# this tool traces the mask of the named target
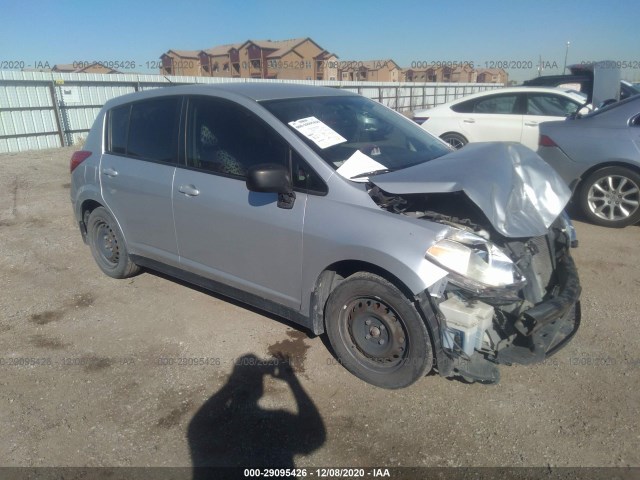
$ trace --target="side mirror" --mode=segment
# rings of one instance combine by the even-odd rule
[[[247,174],[246,183],[248,190],[253,192],[278,193],[277,207],[284,209],[292,209],[295,203],[296,195],[293,191],[291,178],[288,169],[282,165],[276,164],[261,164],[250,168]]]
[[[592,110],[589,106],[583,106],[578,112],[579,115],[582,116],[589,114]]]
[[[601,109],[607,106],[617,102],[617,99],[613,98],[609,98],[611,99],[604,100],[598,107],[598,109]]]
[[[288,169],[282,165],[274,164],[260,164],[250,168],[247,174],[246,181],[246,185],[249,191],[260,192],[287,194],[292,192],[292,183]]]

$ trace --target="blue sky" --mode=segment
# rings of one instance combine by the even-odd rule
[[[484,62],[509,61],[538,62],[539,57],[559,65],[559,70],[546,70],[547,74],[560,73],[564,60],[566,42],[571,41],[567,63],[608,59],[640,63],[640,7],[636,0],[562,0],[510,1],[482,0],[416,1],[282,0],[196,1],[130,0],[90,1],[0,0],[0,61],[24,61],[28,66],[37,61],[47,61],[51,64],[98,60],[113,61],[136,61],[138,71],[145,71],[144,62],[155,61],[168,49],[199,49],[251,39],[282,39],[309,36],[324,48],[337,54],[341,60],[361,60],[391,58],[405,68],[415,61],[471,61],[484,67]],[[509,70],[510,79],[522,80],[536,75],[536,70]],[[622,70],[622,77],[640,82],[640,68]]]

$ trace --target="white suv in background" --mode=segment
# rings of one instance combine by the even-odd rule
[[[447,142],[457,149],[471,142],[504,141],[520,142],[533,150],[537,150],[538,140],[538,126],[540,122],[559,120],[576,113],[584,107],[587,101],[587,96],[574,90],[544,87],[514,87],[482,92],[467,96],[431,109],[421,110],[414,112],[414,120],[421,125],[423,129]]]

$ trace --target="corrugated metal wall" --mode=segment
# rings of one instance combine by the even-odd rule
[[[273,82],[274,80],[197,77],[166,77],[154,75],[51,73],[34,72],[0,71],[0,153],[67,146],[77,144],[86,135],[102,105],[109,99],[129,93],[176,84],[210,84],[232,82]],[[308,84],[340,88],[355,92],[402,112],[435,106],[469,94],[502,87],[502,84],[431,83],[427,84],[288,80],[275,80],[282,83]]]

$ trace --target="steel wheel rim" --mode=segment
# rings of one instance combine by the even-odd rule
[[[393,370],[402,365],[407,356],[409,349],[409,342],[406,327],[401,317],[387,304],[378,298],[368,297],[357,297],[345,303],[341,312],[340,331],[343,342],[347,345],[352,356],[362,365],[374,370],[383,371]]]
[[[602,177],[592,184],[588,192],[587,200],[590,211],[599,218],[609,221],[613,221],[624,220],[635,214],[640,205],[640,188],[634,181],[627,177],[622,175],[608,175]]]
[[[465,144],[463,141],[458,138],[454,137],[445,137],[445,141],[457,150],[458,149],[462,148]]]
[[[100,222],[96,227],[94,238],[94,243],[101,260],[107,265],[113,268],[118,265],[120,257],[120,252],[117,237],[113,229],[106,222]]]

